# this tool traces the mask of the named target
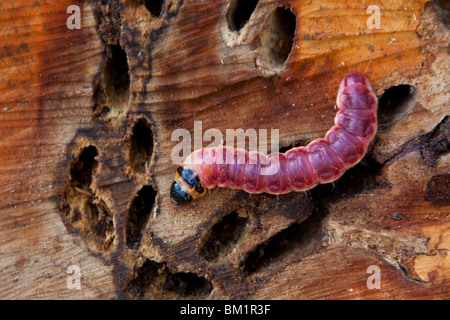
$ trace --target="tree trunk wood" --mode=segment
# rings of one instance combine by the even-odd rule
[[[1,299],[448,299],[450,268],[450,164],[449,145],[450,123],[450,74],[448,9],[443,1],[405,0],[358,2],[345,0],[279,1],[179,0],[19,1],[5,0],[0,3],[0,277]],[[194,135],[194,121],[202,121],[202,133],[213,127],[225,134],[226,129],[278,129],[282,150],[320,138],[334,124],[336,91],[343,76],[352,69],[366,73],[380,101],[378,133],[365,159],[333,184],[320,186],[308,192],[280,196],[252,195],[227,189],[218,189],[186,206],[176,206],[170,202],[169,191],[176,167],[172,162],[172,150],[179,142],[171,140],[175,129],[186,129]],[[68,6],[77,5],[81,10],[81,29],[68,29]],[[380,29],[369,29],[369,4],[380,7]],[[70,266],[78,266],[81,272],[81,290],[70,289]],[[374,287],[377,269],[380,276],[380,288]]]

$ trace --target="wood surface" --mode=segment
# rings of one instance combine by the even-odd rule
[[[448,299],[450,268],[450,163],[449,146],[450,124],[449,26],[444,2],[419,0],[363,1],[334,0],[288,1],[260,0],[252,10],[238,1],[212,0],[176,0],[22,1],[2,0],[0,10],[0,299]],[[322,137],[334,122],[336,91],[343,76],[353,69],[366,73],[380,101],[378,134],[365,159],[334,184],[320,186],[308,192],[281,196],[251,195],[222,188],[184,207],[172,204],[168,195],[176,166],[170,154],[178,142],[171,139],[174,130],[184,128],[193,133],[194,121],[202,121],[202,129],[278,129],[283,150]],[[81,29],[69,30],[67,24],[69,5],[81,7]],[[67,287],[68,267],[75,265],[81,269],[81,290]],[[369,5],[378,5],[381,13],[381,29],[368,29]],[[369,289],[369,266],[380,267],[380,289]]]

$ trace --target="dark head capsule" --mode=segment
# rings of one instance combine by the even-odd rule
[[[193,200],[192,196],[191,196],[183,190],[182,189],[177,182],[173,182],[170,189],[170,197],[172,202],[178,205],[183,205],[187,204]]]

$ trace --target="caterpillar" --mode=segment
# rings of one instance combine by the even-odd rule
[[[285,194],[294,191],[305,191],[313,188],[319,184],[329,183],[339,179],[346,170],[355,165],[363,158],[377,130],[377,114],[378,100],[369,81],[365,75],[357,71],[352,71],[345,76],[339,87],[336,102],[339,110],[334,118],[334,126],[326,133],[325,137],[314,140],[306,146],[292,148],[284,153],[272,153],[268,155],[263,153],[225,146],[211,147],[198,149],[191,153],[182,164],[177,167],[174,180],[170,189],[170,196],[173,203],[183,205],[204,195],[209,188],[222,187],[243,190],[252,194],[267,193],[277,195]]]

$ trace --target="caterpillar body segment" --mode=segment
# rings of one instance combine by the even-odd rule
[[[325,137],[314,140],[306,146],[292,148],[284,153],[273,153],[268,155],[257,151],[248,152],[242,149],[223,146],[195,150],[177,169],[174,182],[171,187],[171,200],[177,204],[185,204],[205,194],[207,189],[222,187],[242,190],[253,194],[266,193],[278,195],[296,191],[305,191],[313,188],[319,184],[330,183],[340,178],[345,171],[359,162],[364,156],[377,131],[377,111],[378,103],[377,98],[368,79],[361,72],[353,71],[346,75],[340,85],[337,97],[337,106],[339,110],[334,120],[334,126],[326,133]]]

